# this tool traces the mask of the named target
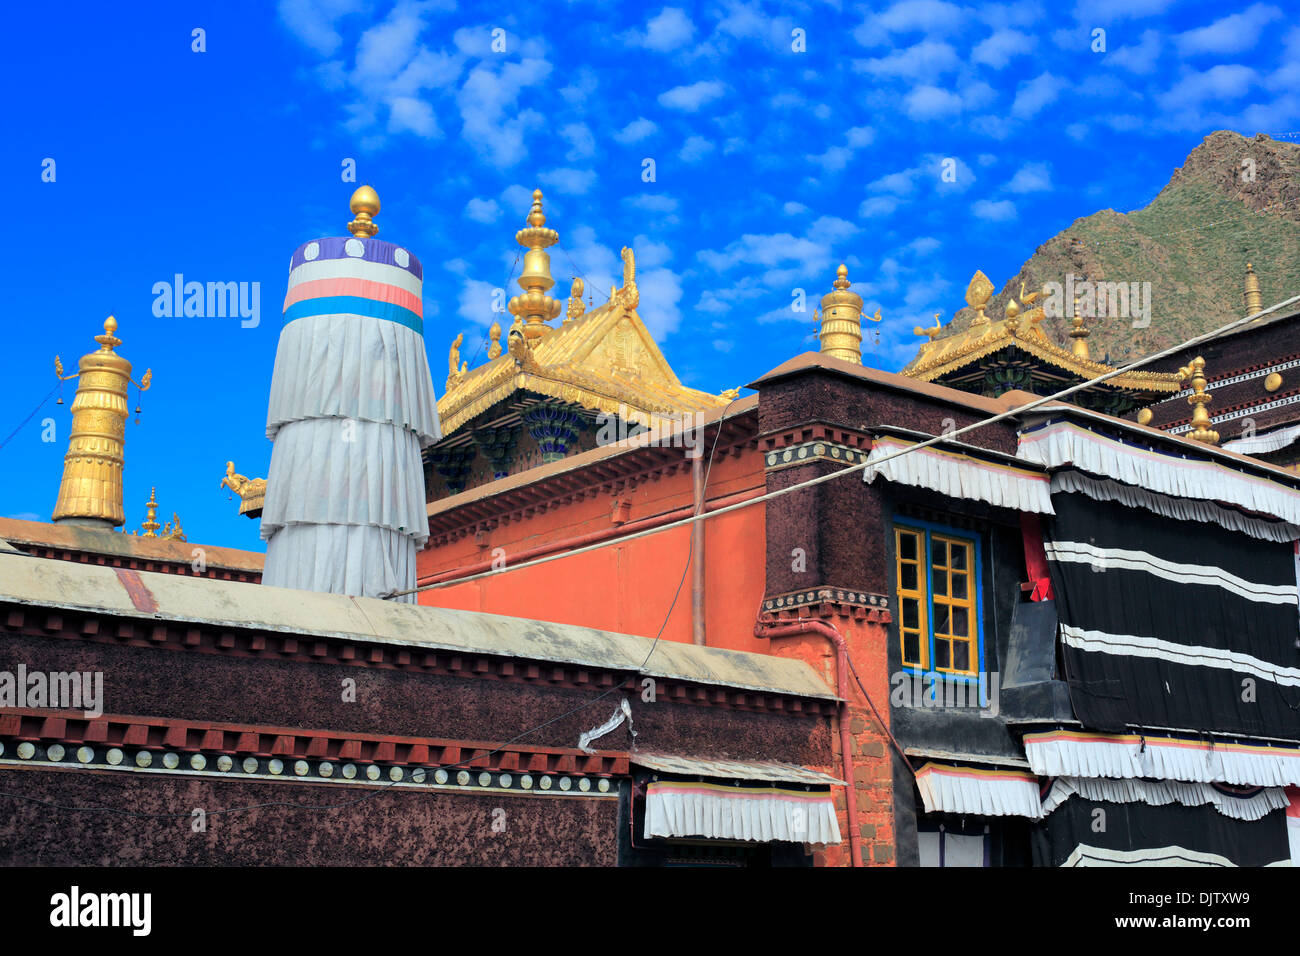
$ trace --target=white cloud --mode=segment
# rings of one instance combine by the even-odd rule
[[[658,128],[656,124],[647,118],[641,117],[632,121],[621,130],[612,134],[612,138],[618,143],[626,145],[643,140],[656,132]]]
[[[1048,72],[1044,72],[1034,79],[1021,85],[1018,90],[1011,109],[1013,116],[1020,119],[1031,118],[1051,103],[1056,100],[1065,84]]]
[[[390,133],[409,131],[427,139],[439,138],[441,134],[432,107],[427,102],[411,97],[397,97],[389,101],[390,113],[388,127]]]
[[[1051,189],[1050,168],[1045,162],[1030,162],[1021,167],[1016,173],[1006,187],[1009,192],[1021,194],[1034,192],[1047,191]]]
[[[999,29],[975,46],[971,54],[971,61],[978,64],[985,64],[999,71],[1008,64],[1013,57],[1030,53],[1036,44],[1034,39],[1014,29]]]
[[[941,242],[936,238],[927,236],[916,239],[903,248],[913,252],[920,256],[928,255],[938,250],[941,246]]]
[[[706,104],[723,96],[726,88],[720,81],[710,80],[673,88],[659,95],[658,100],[661,105],[667,108],[691,112],[697,111]]]
[[[1014,203],[1009,200],[990,201],[986,200],[979,200],[972,204],[972,211],[978,218],[993,222],[1002,222],[1016,219],[1018,214]]]
[[[695,32],[695,26],[688,16],[680,8],[668,7],[648,21],[644,31],[632,31],[624,36],[625,41],[632,46],[642,47],[659,52],[668,52],[679,48],[690,42]]]
[[[1220,64],[1206,71],[1187,74],[1166,93],[1157,98],[1162,108],[1169,111],[1198,109],[1205,100],[1219,100],[1240,98],[1254,85],[1258,78],[1254,70],[1248,67],[1236,64]]]
[[[687,139],[678,154],[680,159],[688,163],[698,162],[712,152],[715,148],[714,144],[703,136],[693,135]]]
[[[583,121],[562,125],[559,130],[560,135],[569,142],[570,148],[566,154],[566,158],[571,161],[586,159],[594,155],[596,149],[594,137],[589,127]]]
[[[471,198],[467,203],[464,211],[467,217],[478,222],[488,224],[496,222],[500,218],[501,208],[495,200],[487,199]]]
[[[590,191],[596,180],[596,173],[591,170],[568,168],[559,168],[540,173],[538,177],[544,186],[566,195],[583,195]]]
[[[539,58],[526,58],[517,62],[507,62],[496,68],[485,63],[471,70],[456,98],[462,118],[464,137],[487,162],[502,169],[517,164],[524,156],[524,135],[529,130],[543,127],[546,119],[533,109],[516,110],[518,98],[524,89],[543,83],[550,75],[551,63]]]
[[[1282,12],[1275,7],[1257,3],[1244,10],[1222,18],[1209,25],[1178,34],[1173,40],[1183,56],[1199,54],[1237,54],[1253,48],[1257,44],[1266,25],[1282,16]]]
[[[1105,62],[1119,66],[1135,74],[1145,75],[1154,71],[1162,49],[1161,34],[1158,30],[1147,30],[1142,33],[1139,42],[1135,45],[1122,47],[1106,54]]]
[[[895,50],[884,57],[853,61],[854,70],[878,77],[904,78],[914,80],[935,77],[943,73],[957,68],[962,62],[954,48],[946,42],[925,40],[910,47]]]
[[[302,43],[324,56],[332,55],[342,43],[342,38],[336,28],[337,21],[345,15],[363,9],[362,0],[281,0],[278,6],[278,12],[283,23]]]
[[[904,99],[904,107],[909,116],[916,120],[938,119],[955,115],[962,111],[962,99],[949,90],[929,85],[923,85],[912,90]]]
[[[499,291],[500,287],[492,283],[464,277],[457,298],[458,302],[457,315],[469,322],[486,329],[495,321],[501,321],[503,317],[502,313],[494,312],[494,306],[509,299],[509,292],[503,297]]]
[[[869,15],[862,25],[855,29],[854,36],[862,45],[871,47],[890,44],[892,33],[920,32],[930,35],[954,31],[964,24],[965,10],[944,0],[900,0],[881,13]]]
[[[808,207],[798,202],[789,201],[783,204],[782,210],[785,215],[801,215],[805,214],[809,211]]]

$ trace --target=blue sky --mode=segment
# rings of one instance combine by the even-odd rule
[[[126,527],[137,529],[152,485],[166,517],[178,511],[191,541],[262,550],[255,522],[240,518],[219,481],[229,458],[248,476],[266,474],[265,410],[290,253],[305,240],[344,233],[352,184],[341,178],[346,159],[381,194],[380,237],[406,245],[424,261],[426,331],[434,381],[441,392],[448,344],[463,330],[471,366],[518,251],[512,238],[538,185],[562,244],[551,253],[559,296],[580,271],[598,305],[618,276],[620,246],[636,249],[642,313],[684,382],[712,391],[742,384],[815,344],[811,310],[845,260],[855,288],[886,321],[868,329],[864,362],[895,371],[916,351],[912,327],[957,309],[972,271],[982,268],[999,287],[1041,243],[1085,214],[1144,206],[1202,137],[1219,128],[1300,139],[1300,30],[1279,4],[1174,3],[1162,0],[989,4],[910,0],[893,4],[724,2],[659,6],[561,3],[510,6],[352,0],[283,0],[279,3],[95,5],[10,10],[10,91],[2,172],[11,189],[8,347],[15,384],[0,420],[2,441],[54,386],[53,355],[74,367],[111,311],[120,320],[121,354],[155,373],[139,424],[127,425]],[[0,451],[6,515],[48,520],[58,490],[74,383],[66,384],[63,407],[49,401]],[[260,283],[260,323],[247,329],[239,318],[155,317],[153,287],[180,272],[188,281]],[[792,312],[794,289],[807,291],[808,312]],[[41,441],[45,417],[54,418],[56,441]]]

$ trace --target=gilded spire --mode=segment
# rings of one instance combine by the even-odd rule
[[[561,303],[546,294],[555,284],[550,272],[550,259],[546,249],[558,242],[558,232],[545,227],[546,219],[542,204],[542,190],[534,190],[532,207],[527,218],[528,227],[517,232],[515,237],[518,244],[528,250],[525,254],[523,271],[517,281],[525,295],[513,297],[507,305],[510,313],[524,320],[524,335],[529,339],[537,339],[551,329],[546,322],[557,317],[561,310]]]
[[[575,277],[572,282],[570,295],[567,308],[566,317],[563,324],[567,324],[583,315],[586,310],[581,298],[584,290],[584,283],[581,278]]]
[[[1068,334],[1073,340],[1072,353],[1076,359],[1090,360],[1090,350],[1086,340],[1091,333],[1084,325],[1084,319],[1080,312],[1078,295],[1074,300],[1073,308],[1072,327]]]
[[[142,523],[141,528],[144,533],[143,537],[159,537],[156,533],[161,526],[156,520],[157,513],[156,488],[151,488],[150,500],[146,504],[146,520]]]
[[[380,229],[373,221],[373,217],[380,212],[380,200],[375,190],[367,184],[354,191],[350,201],[350,209],[355,217],[347,226],[353,236],[364,238],[374,237]]]
[[[822,297],[819,335],[821,352],[855,364],[861,364],[861,321],[863,306],[863,298],[850,290],[847,267],[842,263],[837,270],[837,277],[833,283],[833,291]]]
[[[72,425],[61,484],[52,520],[110,528],[121,526],[124,521],[122,482],[124,459],[125,422],[128,415],[128,386],[135,383],[142,392],[149,389],[152,371],[148,369],[138,385],[130,378],[132,364],[112,350],[122,342],[114,335],[118,324],[111,314],[104,322],[104,334],[94,337],[100,348],[80,358],[79,372],[64,376],[62,362],[55,357],[56,376],[61,380],[81,377],[72,406]]]
[[[1244,302],[1247,316],[1253,315],[1263,310],[1261,292],[1258,279],[1252,264],[1247,262],[1244,283]]]
[[[1207,381],[1204,371],[1205,362],[1202,356],[1196,356],[1188,366],[1180,368],[1179,373],[1183,380],[1191,379],[1193,394],[1188,397],[1188,403],[1193,407],[1192,431],[1187,434],[1191,439],[1213,445],[1218,445],[1220,434],[1209,427],[1211,423],[1207,407],[1213,400],[1213,396],[1206,391]]]

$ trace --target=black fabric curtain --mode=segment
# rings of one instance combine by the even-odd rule
[[[1113,502],[1096,501],[1081,493],[1053,494],[1056,518],[1044,521],[1044,538],[1061,626],[1062,658],[1076,716],[1088,727],[1109,731],[1145,726],[1300,739],[1300,655],[1294,555],[1291,544],[1266,542],[1210,524],[1184,522]]]
[[[1139,802],[1124,804],[1090,801],[1075,794],[1032,828],[1031,841],[1035,866],[1090,865],[1165,865],[1214,864],[1205,855],[1221,857],[1238,866],[1262,866],[1291,859],[1284,809],[1278,809],[1255,821],[1238,820],[1222,815],[1210,805],[1188,807],[1177,804],[1154,806]]]

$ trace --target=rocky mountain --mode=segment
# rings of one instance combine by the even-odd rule
[[[1042,245],[993,299],[986,311],[994,319],[1002,317],[1007,299],[1050,282],[1065,283],[1067,274],[1096,282],[1150,282],[1150,325],[1137,329],[1129,319],[1100,317],[1088,321],[1092,357],[1116,363],[1161,349],[1243,315],[1243,275],[1248,261],[1258,274],[1264,306],[1300,293],[1300,144],[1275,140],[1262,134],[1249,139],[1228,130],[1207,135],[1148,206],[1125,214],[1107,209],[1078,220]],[[1043,329],[1058,342],[1068,344],[1069,318],[1048,318]],[[966,328],[974,312],[962,307],[943,334]]]

